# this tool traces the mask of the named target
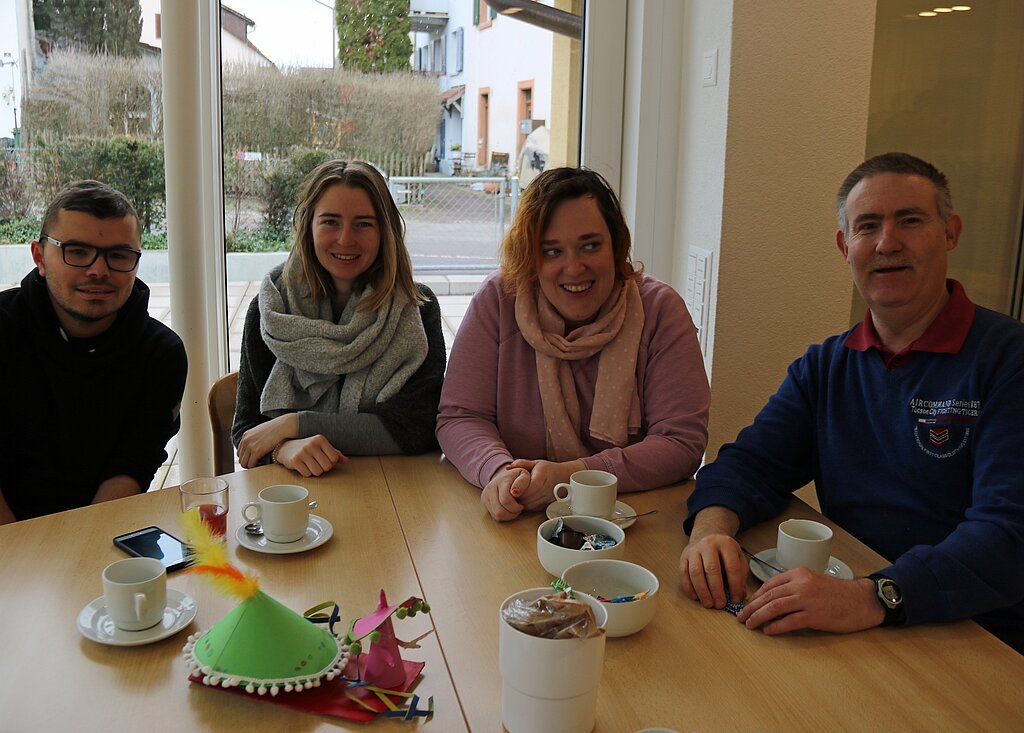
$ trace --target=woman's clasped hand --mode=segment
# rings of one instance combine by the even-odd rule
[[[493,518],[501,520],[515,519],[524,510],[540,510],[553,500],[553,491],[556,484],[568,482],[573,472],[585,469],[585,464],[577,460],[560,463],[543,460],[531,460],[517,459],[498,470],[482,491],[481,500]]]

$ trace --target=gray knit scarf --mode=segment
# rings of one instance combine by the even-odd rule
[[[334,322],[330,300],[326,297],[317,302],[303,296],[298,258],[290,257],[286,262],[272,269],[263,280],[258,294],[262,337],[276,359],[261,396],[260,411],[271,417],[301,410],[338,413],[356,413],[393,397],[424,362],[429,348],[417,305],[410,303],[401,304],[393,294],[378,311],[357,312],[359,303],[373,294],[370,286],[349,299],[338,321]],[[343,384],[339,390],[339,375],[345,375]]]

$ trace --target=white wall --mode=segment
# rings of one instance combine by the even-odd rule
[[[490,91],[488,159],[492,152],[506,152],[510,154],[510,167],[514,166],[518,136],[517,114],[518,106],[518,85],[520,81],[533,80],[533,118],[550,120],[551,98],[551,68],[553,33],[500,14],[491,21],[491,27],[480,30],[473,26],[471,15],[466,30],[466,64],[464,68],[465,93],[463,135],[463,151],[476,151],[480,128],[477,118],[479,90],[487,86]]]
[[[143,24],[140,36],[140,42],[157,47],[161,47],[161,39],[156,36],[156,16],[160,14],[161,10],[161,0],[140,0],[141,14]]]
[[[262,66],[268,66],[272,65],[270,61],[262,56],[241,40],[232,34],[222,31],[220,50],[222,64],[248,64]],[[161,0],[140,0],[141,12],[143,24],[140,38],[141,42],[158,48],[162,47],[162,39],[156,36],[156,16],[161,13]]]
[[[707,364],[713,388],[708,459],[750,421],[781,381],[787,365],[811,344],[846,328],[852,283],[835,247],[834,194],[844,176],[864,158],[874,26],[875,0],[823,3],[813,0],[767,3],[756,0],[687,0],[680,30],[683,46],[682,110],[678,132],[677,215],[672,283],[682,292],[686,277],[686,252],[693,245],[713,252]],[[703,52],[718,48],[718,86],[704,87],[700,74]]]
[[[263,66],[273,66],[270,61],[231,33],[221,32],[221,61],[223,65],[233,64]]]

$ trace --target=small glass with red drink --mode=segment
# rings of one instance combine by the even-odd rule
[[[213,477],[198,477],[185,482],[179,488],[183,513],[194,508],[198,509],[200,516],[218,539],[224,541],[227,529],[228,499],[229,492],[226,480]]]

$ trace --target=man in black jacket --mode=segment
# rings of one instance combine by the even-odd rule
[[[142,251],[139,219],[129,200],[120,192],[95,180],[72,183],[55,197],[45,213],[40,236],[31,246],[36,268],[23,279],[20,287],[0,293],[0,524],[144,492],[166,455],[163,448],[179,427],[179,411],[187,367],[184,345],[175,333],[148,315],[149,288],[135,277]]]

